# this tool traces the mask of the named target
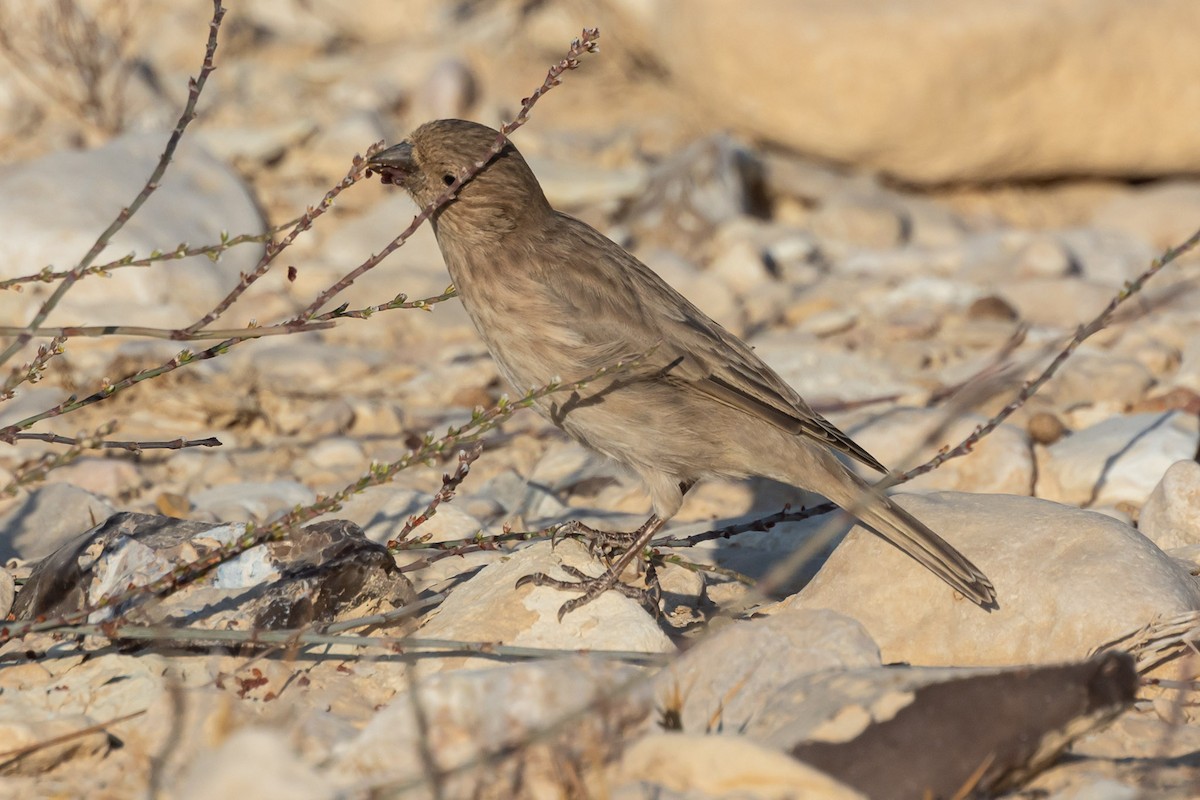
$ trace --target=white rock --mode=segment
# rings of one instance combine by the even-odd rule
[[[906,222],[901,213],[884,199],[878,196],[845,194],[830,199],[814,212],[810,219],[811,230],[820,240],[830,240],[867,249],[891,249],[901,243],[904,237]]]
[[[1057,329],[1069,328],[1091,320],[1108,304],[1115,292],[1111,286],[1077,277],[1056,278],[1030,278],[998,284],[995,288],[996,293],[1019,312],[1021,319],[1032,324]],[[1125,305],[1132,311],[1149,310],[1140,297],[1136,296]]]
[[[652,617],[636,601],[613,591],[606,592],[596,599],[558,620],[560,606],[578,594],[547,587],[514,587],[519,578],[539,571],[560,579],[573,579],[558,567],[568,564],[595,576],[601,574],[605,565],[588,555],[582,543],[566,539],[552,549],[547,541],[520,549],[505,560],[492,563],[455,589],[432,617],[418,630],[417,637],[495,642],[513,645],[562,649],[618,650],[651,653],[672,653],[675,648]],[[420,664],[432,671],[496,665],[487,658],[449,658]]]
[[[201,128],[194,133],[203,145],[217,157],[227,161],[240,159],[258,164],[265,164],[278,160],[290,149],[309,137],[318,129],[317,123],[310,118],[301,118],[274,125],[263,125],[246,128]]]
[[[926,395],[921,389],[903,380],[887,362],[871,359],[866,356],[821,344],[812,337],[794,333],[782,332],[757,336],[751,341],[758,355],[773,368],[797,391],[811,403],[850,401],[891,396],[916,399]]]
[[[1135,358],[1118,356],[1108,351],[1084,345],[1076,351],[1046,388],[1055,405],[1069,411],[1088,406],[1097,406],[1119,412],[1143,399],[1156,381],[1149,369]]]
[[[344,503],[341,509],[318,519],[348,519],[360,525],[369,540],[384,543],[397,536],[410,517],[423,512],[432,499],[432,495],[392,486],[377,486],[367,488]],[[436,513],[414,531],[413,536],[428,536],[432,542],[442,542],[470,537],[481,531],[484,527],[478,519],[460,509],[455,503],[444,503],[439,505]]]
[[[615,767],[616,797],[744,798],[748,800],[776,800],[780,798],[809,797],[824,800],[856,800],[865,796],[808,765],[777,750],[760,745],[739,736],[671,733],[657,733],[643,737],[628,747]],[[638,792],[621,793],[621,784],[636,783]]]
[[[0,566],[0,619],[6,619],[12,607],[15,596],[15,581],[12,573]]]
[[[138,470],[131,461],[109,458],[83,457],[54,470],[47,477],[47,483],[68,483],[78,488],[106,498],[117,498],[123,493],[137,488],[140,481]]]
[[[558,209],[567,210],[589,207],[615,208],[620,201],[636,195],[645,190],[647,179],[646,168],[636,165],[622,167],[596,166],[586,161],[581,161],[529,156],[527,160],[552,206]]]
[[[52,263],[58,271],[73,267],[123,207],[131,202],[153,170],[166,141],[166,134],[138,134],[121,137],[96,150],[60,152],[29,162],[0,168],[0,214],[7,222],[8,233],[0,243],[0,278],[33,273]],[[223,231],[235,234],[262,232],[263,223],[248,188],[228,167],[185,138],[155,193],[95,261],[96,265],[134,253],[143,258],[155,249],[170,251],[183,242],[193,246],[217,243]],[[51,324],[107,324],[182,325],[202,314],[239,281],[239,272],[250,269],[260,256],[261,245],[231,247],[216,264],[203,255],[151,269],[130,268],[114,270],[111,278],[87,277],[69,292],[49,320]],[[29,315],[30,304],[45,297],[54,284],[34,284],[21,294],[6,293],[0,308],[0,318],[23,319]],[[46,187],[91,186],[87,193],[48,191]]]
[[[721,0],[683,3],[646,0],[618,4],[625,17],[616,26],[637,39],[644,52],[657,54],[699,115],[715,124],[828,160],[890,173],[906,181],[931,184],[1072,175],[1141,175],[1194,173],[1200,166],[1200,154],[1187,134],[1195,128],[1198,105],[1187,91],[1186,77],[1200,69],[1200,56],[1188,50],[1198,11],[1191,0],[1171,0],[1149,6],[1091,0],[1056,7],[1055,25],[1046,24],[1051,7],[931,2],[892,4],[886,16],[868,4],[827,4],[813,0],[758,7],[731,16]],[[1158,91],[1130,92],[1124,82],[1129,75]],[[1118,63],[1105,62],[1105,54],[1119,50],[1129,55]],[[1178,108],[1161,102],[1160,93],[1181,98]]]
[[[1164,550],[1200,544],[1200,464],[1193,460],[1184,460],[1171,465],[1153,491],[1143,507],[1139,519],[1138,528],[1148,538]]]
[[[19,505],[0,520],[0,562],[14,556],[26,559],[36,559],[49,555],[71,538],[106,520],[116,510],[104,500],[84,490],[69,484],[52,483],[36,489]]]
[[[1059,238],[1048,235],[1036,235],[1018,250],[1011,265],[1018,277],[1025,278],[1059,278],[1069,276],[1076,268],[1071,253]]]
[[[367,465],[367,459],[360,443],[353,438],[342,436],[334,436],[322,439],[308,449],[306,456],[308,460],[317,465],[331,467],[360,465],[365,469]]]
[[[1098,505],[1126,503],[1141,507],[1172,463],[1195,456],[1200,439],[1200,425],[1194,415],[1181,412],[1137,414],[1109,419],[1077,432],[1037,452],[1038,470],[1036,493],[1038,497],[1076,505]]]
[[[1028,434],[1018,427],[1006,424],[999,427],[980,441],[968,455],[947,461],[941,466],[904,484],[904,491],[943,490],[972,491],[986,493],[1029,494],[1033,491],[1034,459]],[[928,437],[945,424],[946,410],[934,408],[894,408],[863,423],[852,426],[847,430],[851,437],[885,465],[894,470],[908,469],[933,457],[941,447],[956,445],[987,420],[983,415],[971,413],[961,414],[931,441]],[[867,479],[878,479],[878,474],[855,462],[852,467]]]
[[[673,696],[681,699],[682,730],[693,732],[706,731],[715,725],[726,731],[740,731],[763,707],[771,692],[804,673],[880,665],[878,647],[858,622],[842,615],[822,610],[785,609],[765,618],[736,622],[706,637],[657,676],[659,706],[670,707]]]
[[[1058,234],[1085,278],[1117,289],[1148,267],[1157,254],[1145,241],[1118,231],[1084,228],[1065,231]]]
[[[1092,225],[1121,231],[1139,237],[1158,252],[1181,243],[1196,230],[1196,221],[1200,216],[1200,182],[1193,180],[1164,180],[1126,191],[1098,209],[1090,221]]]
[[[520,762],[521,784],[532,797],[555,797],[532,790],[529,784],[542,785],[543,779],[535,751],[542,745],[563,746],[559,740],[529,742],[529,735],[569,718],[574,720],[569,730],[570,748],[588,752],[645,717],[651,709],[648,692],[613,692],[639,679],[639,670],[624,664],[578,658],[511,664],[492,662],[496,669],[460,671],[431,676],[416,684],[416,699],[409,692],[399,696],[376,714],[360,735],[338,746],[327,773],[340,782],[400,783],[426,776],[429,768],[421,753],[432,753],[440,769],[453,770],[479,758],[482,763],[443,786],[447,798],[480,796],[473,788],[503,786],[513,761]],[[483,757],[520,743],[524,758],[497,763]],[[603,714],[586,708],[599,701],[603,703]],[[561,791],[561,782],[551,781],[551,785]]]
[[[477,81],[468,63],[459,58],[446,58],[434,65],[420,86],[414,98],[417,106],[412,117],[430,119],[463,118],[477,99],[478,91]]]
[[[1095,648],[1161,617],[1200,609],[1200,588],[1187,571],[1131,527],[1097,514],[1032,498],[941,493],[925,496],[898,496],[900,503],[980,567],[996,586],[999,609],[987,612],[960,597],[914,561],[863,528],[856,528],[838,547],[813,581],[792,601],[797,608],[828,608],[858,619],[879,644],[884,662],[959,666],[1052,663],[1085,657]]]
[[[225,522],[264,521],[282,512],[288,511],[296,506],[312,503],[316,496],[311,489],[295,481],[279,480],[263,482],[248,481],[241,483],[220,485],[197,492],[189,498],[196,510],[211,513],[215,519]]]
[[[104,755],[110,747],[108,734],[103,730],[94,730],[82,736],[78,733],[94,727],[97,721],[84,715],[71,713],[51,713],[19,697],[7,697],[0,707],[0,747],[4,753],[13,753],[27,747],[34,747],[30,752],[19,758],[10,758],[0,772],[9,775],[37,775],[48,771],[73,758],[90,759]]]
[[[285,730],[253,727],[235,731],[217,746],[194,755],[171,793],[182,800],[203,800],[216,797],[252,797],[264,800],[330,800],[337,796],[331,781],[316,770],[297,752]]]

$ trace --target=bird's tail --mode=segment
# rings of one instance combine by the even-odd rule
[[[863,522],[884,539],[904,552],[973,602],[985,608],[995,607],[996,593],[992,583],[981,570],[943,539],[881,492],[861,480],[830,454],[825,474],[830,478],[828,486],[812,487]]]

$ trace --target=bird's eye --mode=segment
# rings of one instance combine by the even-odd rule
[[[454,176],[447,174],[442,177],[443,182],[447,187],[453,184],[455,180]]]

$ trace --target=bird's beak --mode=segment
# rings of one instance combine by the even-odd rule
[[[367,163],[367,176],[377,172],[381,177],[381,181],[385,184],[402,184],[406,178],[416,172],[417,166],[413,158],[412,147],[410,142],[405,141],[384,150],[369,159]]]

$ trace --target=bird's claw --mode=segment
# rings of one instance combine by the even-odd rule
[[[593,528],[577,520],[571,520],[559,526],[551,533],[550,539],[552,550],[560,540],[569,537],[576,536],[582,538],[589,555],[594,556],[598,554],[608,557],[615,552],[625,550],[636,542],[642,531],[609,531]]]
[[[617,575],[610,570],[599,576],[591,576],[576,568],[568,565],[562,565],[561,569],[577,580],[566,580],[553,578],[543,573],[534,573],[521,577],[516,583],[516,588],[528,585],[549,587],[567,591],[577,591],[582,590],[582,594],[565,602],[560,608],[557,615],[560,623],[565,615],[591,602],[608,590],[615,590],[625,596],[635,600],[657,617],[659,612],[660,589],[656,580],[652,581],[649,588],[642,589],[622,583]]]

